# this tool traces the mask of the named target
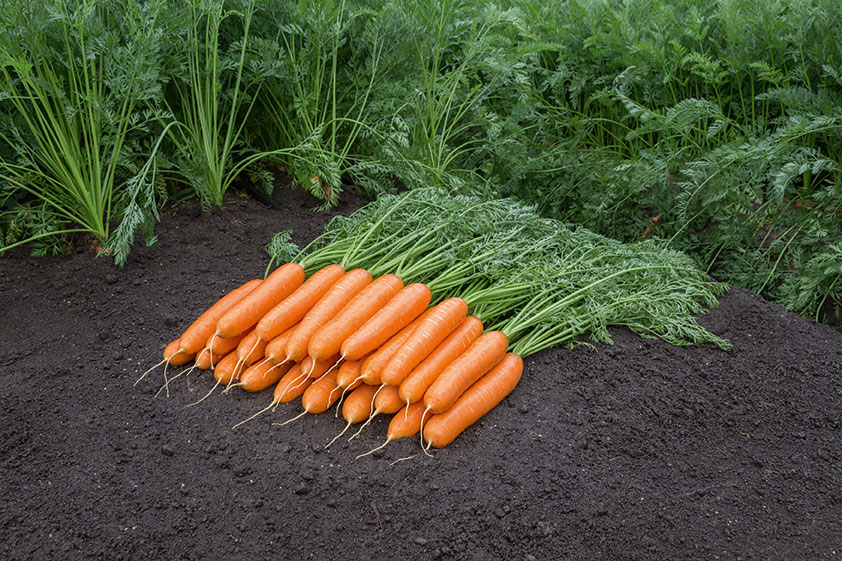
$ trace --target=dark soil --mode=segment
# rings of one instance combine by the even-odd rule
[[[162,219],[155,246],[135,248],[124,271],[82,249],[70,256],[36,259],[19,252],[0,260],[0,303],[3,321],[0,354],[3,411],[0,417],[0,559],[15,559],[496,559],[839,559],[842,545],[842,334],[783,310],[744,290],[734,289],[702,321],[709,329],[732,340],[736,350],[727,354],[710,346],[678,348],[615,329],[615,345],[554,349],[529,358],[522,383],[505,402],[446,449],[391,465],[395,460],[419,452],[416,439],[396,441],[372,457],[353,458],[383,441],[387,419],[378,418],[356,441],[322,448],[345,424],[331,413],[304,418],[281,429],[270,424],[297,414],[297,405],[288,405],[233,432],[230,426],[268,403],[270,396],[233,391],[185,409],[213,386],[208,374],[174,381],[169,399],[152,397],[163,379],[160,369],[133,389],[136,378],[160,357],[162,348],[223,292],[262,273],[267,261],[262,249],[276,230],[291,229],[298,244],[308,242],[332,215],[310,213],[316,202],[300,192],[283,192],[283,212],[240,198],[207,215],[188,208]],[[353,197],[337,210],[346,213],[361,202]]]

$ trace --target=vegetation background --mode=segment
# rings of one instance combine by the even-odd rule
[[[3,250],[29,242],[35,254],[60,253],[73,233],[88,232],[122,264],[139,232],[152,243],[154,222],[162,205],[197,197],[206,209],[219,204],[238,176],[269,192],[279,167],[329,207],[341,199],[343,186],[355,185],[368,196],[430,184],[488,197],[511,196],[532,203],[544,214],[626,242],[652,238],[665,247],[683,250],[719,280],[743,286],[798,312],[824,321],[838,321],[842,307],[842,43],[838,40],[842,11],[834,0],[771,1],[767,0],[564,0],[365,1],[193,0],[183,2],[111,0],[0,0],[0,240]]]

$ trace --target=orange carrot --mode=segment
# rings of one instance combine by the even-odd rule
[[[336,372],[331,372],[325,377],[311,385],[302,397],[302,405],[307,413],[314,414],[322,413],[326,411],[335,403],[336,398],[332,391],[336,388]]]
[[[248,422],[275,407],[281,403],[287,403],[292,401],[304,393],[310,385],[310,380],[301,378],[303,377],[300,362],[292,366],[278,382],[273,392],[273,399],[268,406],[233,426],[232,430]]]
[[[212,364],[217,364],[227,355],[218,355],[214,354],[205,347],[196,357],[196,367],[201,370],[207,370],[211,368]]]
[[[317,360],[324,360],[340,352],[341,347],[345,340],[365,323],[390,301],[403,287],[403,283],[400,278],[394,275],[388,274],[380,277],[360,291],[335,317],[328,322],[311,337],[308,347],[308,354]],[[355,360],[367,353],[364,352],[354,358],[344,357],[348,359]]]
[[[240,377],[240,382],[234,385],[242,387],[245,391],[252,392],[259,392],[275,384],[292,368],[293,364],[288,362],[283,364],[279,364],[269,360],[258,363],[252,365],[244,371]]]
[[[302,266],[296,263],[289,263],[279,267],[274,271],[256,288],[219,318],[216,324],[216,336],[221,337],[234,337],[244,332],[257,324],[260,319],[273,307],[288,296],[304,282],[304,270]]]
[[[369,455],[383,448],[391,441],[406,437],[411,437],[418,433],[421,428],[422,419],[424,412],[424,406],[422,402],[417,402],[412,404],[404,406],[391,420],[388,428],[386,441],[380,446],[368,452],[359,455],[355,458],[358,458]],[[431,417],[426,417],[425,424],[429,421]]]
[[[310,378],[318,378],[320,377],[337,365],[340,359],[339,355],[335,355],[323,361],[313,361],[312,357],[306,357],[302,363],[302,371],[307,373]]]
[[[265,349],[268,343],[259,339],[255,330],[241,340],[237,348],[237,356],[244,366],[249,366],[253,364],[264,357]]]
[[[216,337],[214,333],[207,339],[206,347],[211,349],[211,352],[215,355],[225,355],[237,348],[241,340],[251,332],[246,332],[246,333],[230,338]],[[214,358],[214,364],[217,362]]]
[[[291,360],[300,361],[306,356],[309,343],[313,335],[333,318],[359,293],[373,281],[371,276],[365,269],[355,269],[347,273],[338,281],[329,290],[311,309],[300,322],[299,327],[291,337],[287,345],[287,355]]]
[[[362,367],[360,373],[364,382],[373,385],[381,385],[381,375],[383,368],[413,333],[420,321],[429,316],[432,309],[426,311],[418,318],[400,331],[379,348],[368,355],[368,357],[362,363]]]
[[[341,345],[342,356],[349,360],[356,360],[384,344],[390,338],[422,314],[429,304],[432,296],[429,288],[421,283],[414,283],[402,289],[358,329],[351,334]]]
[[[281,334],[300,321],[312,308],[345,273],[344,269],[341,265],[333,264],[325,267],[316,272],[291,294],[266,313],[257,324],[255,331],[260,340],[269,341]]]
[[[499,362],[505,355],[508,345],[508,337],[500,331],[491,331],[483,334],[462,354],[446,367],[425,393],[423,400],[428,409],[435,414],[439,414],[450,408],[463,392]]]
[[[215,365],[214,371],[214,377],[219,384],[227,384],[238,379],[243,370],[244,366],[240,362],[236,352],[232,352],[225,356],[219,363]]]
[[[163,354],[164,358],[164,362],[171,366],[181,366],[191,361],[195,357],[195,353],[187,353],[181,350],[180,349],[180,338],[168,344],[165,349]]]
[[[275,396],[279,403],[288,403],[300,396],[310,387],[312,380],[303,376],[307,373],[302,372],[301,363],[296,363],[281,379],[276,387]]]
[[[370,424],[375,417],[382,413],[390,414],[399,411],[404,405],[400,399],[398,393],[398,388],[395,386],[390,386],[383,384],[377,388],[373,400],[373,411],[371,415],[353,436],[348,440],[352,440],[358,436],[366,426]]]
[[[382,371],[381,378],[384,383],[395,386],[399,385],[419,363],[423,360],[466,318],[468,309],[467,303],[460,297],[445,300],[431,309],[431,313],[421,322],[406,341],[391,358]]]
[[[264,352],[265,356],[277,363],[290,362],[287,358],[286,347],[288,340],[297,328],[299,324],[296,324],[288,329],[284,332],[271,340],[266,346]]]
[[[305,410],[298,415],[282,423],[272,423],[275,425],[283,426],[296,420],[309,413],[314,414],[324,413],[335,401],[336,375],[336,371],[331,371],[325,376],[312,383],[302,395],[302,405]]]
[[[385,385],[378,392],[374,400],[374,415],[381,413],[390,414],[394,413],[402,409],[406,405],[400,400],[398,387]]]
[[[362,381],[360,377],[362,364],[364,363],[365,358],[358,361],[344,361],[340,367],[337,376],[337,385],[341,388],[348,388],[349,390],[356,388]]]
[[[523,368],[523,362],[520,356],[509,352],[494,368],[475,383],[447,410],[432,417],[425,426],[423,435],[428,444],[438,448],[448,445],[460,434],[498,404],[514,389],[521,377]]]
[[[263,282],[259,279],[254,279],[233,290],[221,298],[194,321],[181,336],[180,350],[186,353],[197,353],[214,333],[217,321],[229,310],[254,290]]]
[[[469,316],[425,359],[404,379],[399,388],[400,396],[404,403],[414,403],[420,401],[431,384],[449,364],[468,349],[471,345],[481,334],[483,330],[482,322],[476,316]]]
[[[332,440],[325,446],[328,447],[344,434],[352,424],[364,421],[370,417],[372,413],[372,401],[377,388],[367,384],[363,384],[353,391],[346,400],[342,408],[342,413],[347,423],[346,427]]]

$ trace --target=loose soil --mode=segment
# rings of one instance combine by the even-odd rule
[[[734,343],[733,353],[706,346],[681,348],[641,338],[622,328],[611,331],[616,344],[553,349],[527,359],[524,379],[507,400],[445,450],[392,464],[419,451],[416,439],[396,441],[372,457],[353,459],[383,441],[388,419],[377,418],[356,441],[322,448],[345,424],[332,413],[307,417],[281,428],[270,425],[299,413],[292,403],[233,432],[231,426],[263,406],[271,397],[234,391],[185,409],[213,386],[208,373],[174,381],[170,397],[153,397],[163,379],[159,369],[133,389],[138,375],[159,360],[163,347],[224,292],[262,273],[267,261],[263,248],[276,230],[290,229],[297,244],[311,240],[335,212],[347,213],[362,202],[351,196],[334,212],[313,214],[316,201],[301,192],[281,192],[282,212],[237,197],[207,215],[191,207],[162,217],[153,247],[137,246],[124,270],[94,256],[83,243],[73,255],[37,260],[20,251],[0,260],[0,296],[3,324],[0,340],[0,392],[4,405],[0,422],[0,559],[226,559],[509,559],[839,559],[842,545],[842,334],[781,309],[744,290],[733,289],[701,323]]]

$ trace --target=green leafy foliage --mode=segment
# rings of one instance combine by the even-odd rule
[[[842,290],[836,271],[842,214],[842,43],[837,38],[842,19],[837,1],[731,0],[566,0],[562,1],[394,0],[192,0],[185,2],[106,0],[29,2],[6,0],[2,5],[0,109],[0,230],[5,248],[26,239],[38,240],[37,253],[61,251],[56,234],[80,230],[94,233],[121,262],[139,230],[151,241],[157,205],[174,192],[193,192],[206,208],[216,205],[240,173],[269,191],[273,180],[267,169],[283,169],[327,207],[336,205],[350,184],[369,197],[437,185],[455,194],[515,197],[535,205],[542,214],[627,242],[650,240],[661,247],[684,251],[717,278],[746,287],[813,318],[838,314]]]
[[[29,241],[45,239],[76,232],[92,233],[107,250],[133,239],[134,231],[158,211],[153,190],[145,174],[139,172],[138,163],[154,159],[155,154],[145,142],[151,125],[160,115],[153,108],[161,93],[159,68],[161,34],[156,22],[161,7],[158,2],[130,3],[113,0],[88,0],[82,3],[53,0],[46,2],[4,2],[1,16],[4,32],[0,37],[0,97],[5,105],[0,115],[0,131],[2,183],[4,250]],[[124,252],[117,252],[118,263],[124,259]],[[113,219],[121,225],[112,231]],[[35,252],[45,252],[43,244]]]

